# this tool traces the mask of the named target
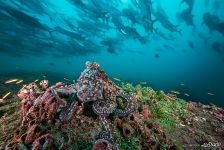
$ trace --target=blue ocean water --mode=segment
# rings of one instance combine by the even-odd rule
[[[224,106],[224,90],[223,92],[224,79],[224,0],[218,0],[125,0],[113,0],[109,1],[103,0],[51,0],[47,1],[41,0],[32,0],[28,1],[18,0],[6,0],[0,2],[0,58],[1,76],[6,76],[9,72],[16,77],[17,73],[25,72],[41,72],[44,74],[47,72],[59,73],[62,81],[64,76],[75,80],[84,68],[84,65],[87,60],[99,62],[102,68],[111,78],[115,77],[127,82],[137,84],[141,82],[145,82],[154,89],[167,91],[176,90],[180,92],[179,97],[187,100],[198,101],[205,103],[213,103],[219,106]]]

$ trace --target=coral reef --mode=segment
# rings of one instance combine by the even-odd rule
[[[122,82],[120,86],[112,82],[108,77],[100,68],[99,64],[94,62],[86,62],[86,67],[78,79],[76,83],[71,84],[59,82],[53,85],[47,80],[40,81],[40,83],[32,82],[23,86],[17,94],[18,100],[15,96],[10,100],[0,107],[1,116],[0,117],[0,149],[3,148],[7,150],[18,149],[32,149],[36,150],[47,149],[71,149],[114,150],[119,149],[126,150],[139,149],[144,150],[153,149],[199,149],[208,146],[211,148],[223,148],[224,142],[224,110],[214,105],[206,105],[194,102],[187,102],[172,95],[166,94],[162,91],[155,91],[149,87],[143,87],[139,85],[134,86],[128,83]]]

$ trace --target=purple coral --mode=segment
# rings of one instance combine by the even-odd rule
[[[28,145],[29,144],[30,144],[36,139],[43,133],[43,129],[41,129],[39,125],[35,124],[29,128],[27,133],[22,136],[24,138],[22,139],[21,139],[23,143]]]
[[[20,98],[24,98],[23,99],[21,102],[21,109],[24,115],[23,118],[22,124],[23,126],[30,122],[28,121],[34,120],[37,122],[41,122],[44,120],[48,120],[53,118],[61,107],[65,107],[67,104],[67,102],[63,99],[61,99],[58,95],[53,92],[53,89],[60,86],[58,84],[45,90],[41,96],[40,92],[34,89],[35,85],[35,83],[32,83],[27,86],[23,87],[18,94]]]
[[[29,114],[35,118],[33,119],[45,119],[45,118],[41,118],[40,118],[42,114],[46,114],[46,120],[47,119],[50,119],[54,117],[54,116],[57,112],[58,108],[66,106],[67,102],[51,92],[50,90],[46,90],[44,94],[38,97],[34,102],[33,106],[29,109],[28,114]]]
[[[94,144],[92,148],[92,150],[112,150],[112,146],[111,145],[107,140],[101,139],[99,140],[97,140]]]

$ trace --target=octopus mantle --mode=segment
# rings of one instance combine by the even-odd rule
[[[112,113],[114,113],[119,116],[123,117],[136,110],[137,106],[134,102],[133,99],[133,95],[129,93],[126,92],[114,84],[102,70],[100,70],[99,65],[98,63],[86,61],[86,68],[81,74],[76,84],[77,96],[79,100],[85,103],[86,102],[93,101],[92,110],[98,115],[103,116],[107,116],[111,114]],[[124,100],[126,104],[124,109],[119,109],[117,101],[118,97],[119,98]]]

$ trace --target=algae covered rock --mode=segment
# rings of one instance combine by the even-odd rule
[[[119,86],[112,82],[107,76],[99,67],[97,63],[88,62],[85,69],[75,84],[66,84],[61,82],[51,85],[45,80],[38,84],[34,82],[28,84],[18,91],[18,97],[14,96],[10,101],[0,106],[0,147],[7,149],[104,149],[113,149],[130,150],[137,149],[141,150],[156,149],[200,149],[205,147],[216,148],[221,148],[224,144],[223,132],[224,128],[223,109],[213,105],[204,105],[200,103],[191,102],[187,102],[179,98],[170,96],[162,91],[156,92],[152,88],[139,85],[135,86],[128,83],[123,83]]]

